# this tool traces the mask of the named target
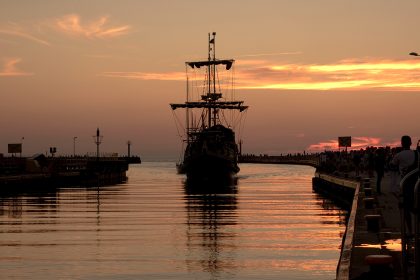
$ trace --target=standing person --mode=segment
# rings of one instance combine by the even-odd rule
[[[375,157],[373,147],[369,148],[369,146],[366,150],[367,154],[367,166],[368,170],[369,178],[371,178],[373,177],[374,169],[374,160],[375,162],[374,155]]]
[[[401,177],[402,178],[407,174],[410,168],[414,165],[415,165],[415,151],[411,150],[411,143],[412,145],[411,137],[407,135],[403,135],[405,136],[402,136],[401,141],[402,151],[401,151],[395,155],[391,162],[393,165],[398,167]]]
[[[353,154],[353,162],[355,170],[355,175],[356,177],[360,176],[360,170],[361,156],[359,151],[354,151]]]
[[[402,195],[405,220],[406,225],[408,234],[413,234],[412,225],[413,223],[412,218],[413,220],[412,212],[414,208],[414,188],[415,182],[412,180],[406,180],[405,176],[416,167],[417,161],[416,163],[417,152],[412,150],[411,149],[411,137],[407,135],[403,135],[401,139],[402,151],[396,154],[392,160],[392,164],[398,167],[400,174],[402,180],[400,185],[401,189],[400,190]],[[412,175],[410,179],[414,178]]]
[[[385,155],[385,151],[383,147],[377,149],[375,154],[374,161],[374,165],[377,177],[376,188],[378,194],[381,194],[381,182],[384,175],[385,165],[385,160],[386,162]]]
[[[398,197],[399,190],[399,186],[401,178],[399,171],[399,167],[393,164],[392,165],[392,160],[395,156],[398,153],[402,151],[402,147],[398,147],[392,150],[392,155],[391,153],[389,161],[390,181],[390,189],[393,194]]]

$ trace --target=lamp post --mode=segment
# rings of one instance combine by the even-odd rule
[[[417,52],[410,52],[409,55],[416,56],[420,56]]]
[[[128,152],[127,154],[129,159],[131,156],[131,141],[127,141],[128,151]]]
[[[22,137],[21,140],[21,146],[20,157],[22,157],[23,143],[24,137]]]
[[[76,136],[74,137],[73,138],[73,156],[76,156],[76,139],[79,137]]]
[[[100,134],[99,128],[97,128],[96,135],[97,136],[93,136],[94,140],[95,145],[96,143],[97,149],[97,160],[99,160],[99,146],[102,142],[102,140],[103,136],[101,135]]]

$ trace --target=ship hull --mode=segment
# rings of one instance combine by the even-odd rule
[[[188,180],[195,181],[212,182],[210,181],[221,182],[228,182],[232,179],[235,174],[239,172],[239,168],[237,164],[228,159],[223,158],[209,155],[201,155],[190,159],[186,162],[181,165],[179,171],[187,175]]]
[[[200,181],[229,181],[235,174],[239,172],[239,168],[237,161],[238,150],[234,138],[234,133],[232,130],[220,125],[216,125],[199,133],[199,134],[195,141],[189,144],[185,152],[183,164],[178,165],[178,172],[186,174],[189,180]]]

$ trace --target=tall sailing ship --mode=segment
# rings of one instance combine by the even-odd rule
[[[236,101],[235,96],[233,71],[235,61],[231,59],[216,59],[215,50],[215,41],[216,33],[208,34],[208,59],[201,61],[186,62],[187,84],[187,101],[180,104],[170,104],[175,116],[175,109],[184,108],[186,112],[185,126],[176,118],[183,131],[181,137],[186,146],[183,157],[177,165],[179,173],[186,174],[188,179],[208,180],[230,178],[239,171],[238,158],[240,151],[236,142],[234,128],[241,128],[245,112],[248,107],[243,105],[244,101]]]

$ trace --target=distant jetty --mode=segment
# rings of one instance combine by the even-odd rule
[[[0,157],[0,192],[8,192],[56,187],[78,185],[84,186],[117,184],[126,181],[126,172],[129,168],[129,164],[138,164],[142,162],[139,156],[121,157],[95,157],[83,156],[61,157],[47,157],[42,154],[31,157]]]
[[[251,163],[274,164],[279,164],[302,165],[306,165],[311,166],[317,168],[320,164],[320,159],[319,154],[306,154],[284,155],[279,156],[261,155],[255,155],[249,154],[251,155],[240,155],[238,159],[239,163]]]

